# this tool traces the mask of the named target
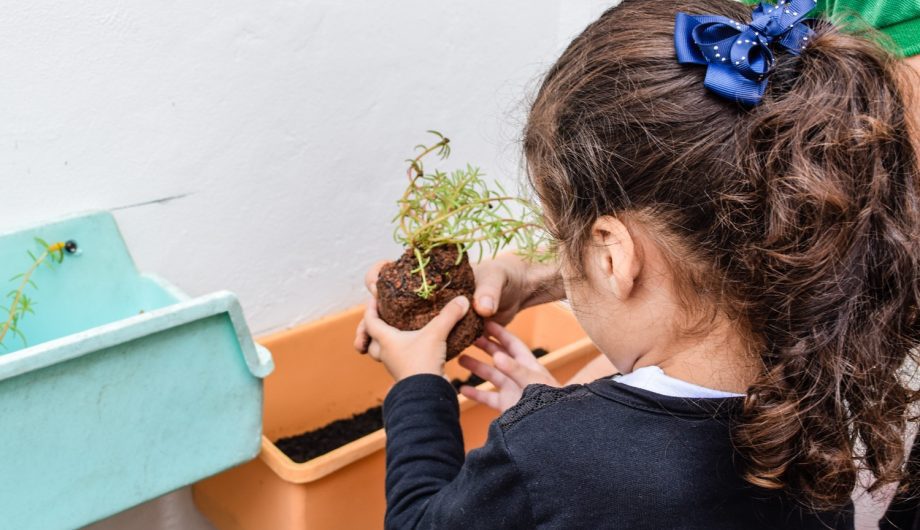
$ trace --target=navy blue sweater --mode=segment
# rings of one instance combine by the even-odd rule
[[[465,456],[456,394],[448,382],[435,375],[415,375],[396,384],[386,398],[383,409],[387,438],[387,529],[586,529],[609,528],[636,529],[853,529],[852,507],[835,514],[808,514],[784,496],[756,488],[744,482],[735,466],[736,455],[731,446],[729,424],[741,405],[741,398],[691,399],[669,397],[624,385],[607,378],[585,385],[574,385],[560,389],[541,385],[527,386],[521,400],[490,425],[487,444]]]
[[[879,526],[880,530],[920,530],[920,434],[917,433],[907,466],[907,477],[908,483],[904,485],[904,489],[894,498],[885,515],[880,522]]]

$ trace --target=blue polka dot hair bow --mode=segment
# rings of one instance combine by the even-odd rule
[[[764,95],[767,82],[766,77],[773,67],[774,59],[771,44],[775,43],[784,48],[790,53],[797,55],[805,48],[814,33],[805,20],[806,14],[816,6],[816,0],[780,0],[775,6],[762,1],[753,11],[752,21],[746,25],[725,17],[714,15],[689,15],[680,11],[676,16],[674,39],[678,62],[682,64],[701,64],[707,66],[704,85],[721,97],[750,106],[758,104]]]

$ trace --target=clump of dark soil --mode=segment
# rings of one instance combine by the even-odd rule
[[[457,296],[466,296],[471,302],[475,291],[475,278],[466,254],[458,261],[458,251],[454,246],[434,248],[429,254],[430,260],[425,270],[429,282],[439,287],[428,299],[421,298],[416,292],[422,284],[420,274],[411,272],[418,266],[413,252],[410,248],[396,261],[383,266],[378,276],[377,287],[378,310],[381,318],[390,325],[405,331],[420,329],[436,316],[445,305]],[[483,333],[483,320],[471,307],[466,315],[449,334],[447,342],[447,360],[452,359],[473,343]]]
[[[371,408],[348,419],[337,420],[321,428],[296,435],[275,440],[275,445],[294,462],[302,463],[322,455],[378,430],[383,428],[382,406],[378,405]],[[471,373],[466,380],[454,379],[450,382],[459,394],[459,387],[465,384],[473,386],[481,384],[485,380]],[[549,352],[542,348],[537,348],[532,350],[537,359]]]

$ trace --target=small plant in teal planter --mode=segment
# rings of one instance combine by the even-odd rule
[[[462,295],[472,298],[475,290],[475,280],[469,261],[470,251],[479,256],[496,254],[505,247],[514,243],[519,252],[531,259],[541,260],[550,255],[545,250],[546,237],[539,208],[530,201],[507,193],[498,182],[487,182],[479,168],[470,165],[450,172],[426,170],[423,164],[425,158],[433,154],[444,161],[450,154],[450,140],[436,131],[430,131],[438,139],[433,145],[417,145],[418,155],[408,161],[408,186],[398,202],[399,211],[394,220],[397,225],[394,238],[406,249],[401,258],[381,268],[377,284],[380,317],[389,324],[402,330],[414,330],[423,327],[454,297]],[[471,309],[448,337],[447,359],[453,358],[472,343],[482,332],[483,320]]]
[[[32,263],[25,272],[13,276],[9,281],[19,281],[17,288],[8,292],[6,297],[11,301],[9,306],[0,308],[7,317],[0,330],[0,346],[8,334],[17,336],[26,344],[26,337],[19,328],[19,324],[27,314],[34,314],[34,304],[32,300],[25,292],[28,287],[39,289],[32,276],[43,264],[52,269],[58,264],[63,263],[65,252],[74,253],[78,247],[74,241],[58,242],[51,244],[40,238],[35,238],[36,243],[42,247],[42,251],[36,256],[31,250],[26,251]]]
[[[237,298],[226,290],[193,298],[161,277],[138,270],[110,212],[90,212],[0,233],[0,281],[12,278],[0,317],[4,340],[0,362],[0,422],[13,436],[0,437],[0,474],[9,486],[0,497],[1,528],[32,529],[79,528],[248,460],[258,453],[261,441],[262,378],[273,370],[270,354],[253,342]]]

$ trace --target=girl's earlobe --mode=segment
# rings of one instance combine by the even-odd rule
[[[593,237],[598,245],[598,259],[604,280],[618,299],[623,300],[629,297],[632,293],[635,281],[641,268],[639,257],[637,253],[634,239],[623,222],[611,216],[604,216],[596,220],[592,231]]]

